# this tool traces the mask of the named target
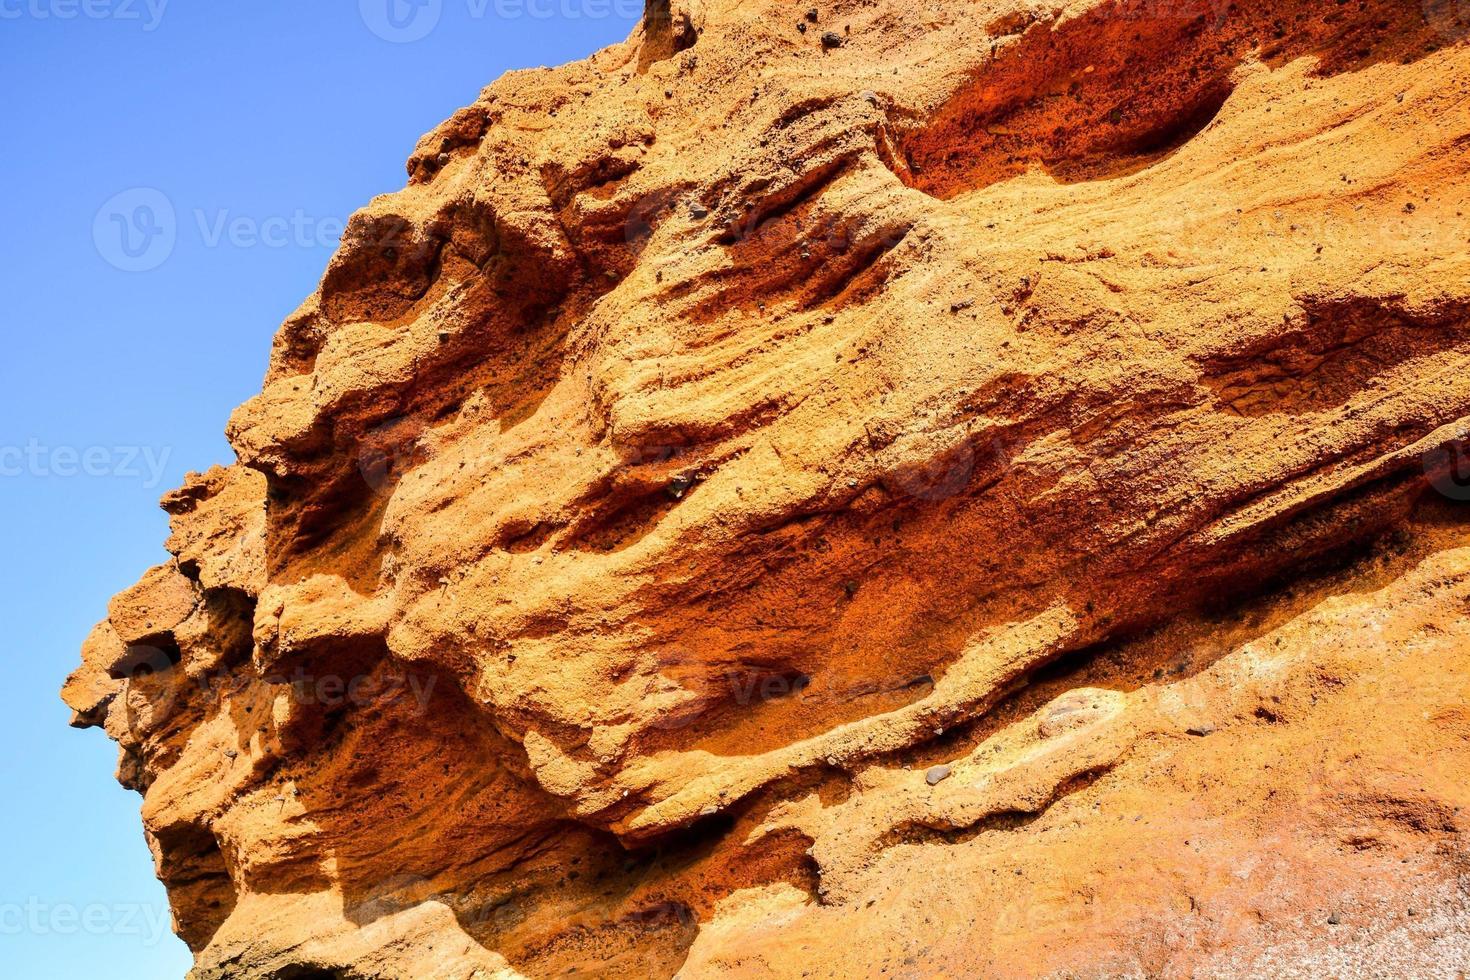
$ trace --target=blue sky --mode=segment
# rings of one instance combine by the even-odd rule
[[[642,5],[630,0],[0,0],[0,164],[5,180],[0,256],[5,346],[0,362],[0,510],[5,522],[5,553],[0,564],[0,617],[10,678],[0,695],[0,975],[19,978],[100,976],[144,980],[183,976],[189,953],[167,930],[166,904],[139,827],[140,798],[114,784],[115,749],[100,732],[71,732],[56,692],[110,596],[162,558],[166,524],[156,500],[187,472],[233,458],[221,432],[231,409],[258,390],[273,330],[316,285],[345,218],[373,195],[403,186],[405,161],[417,138],[506,70],[579,58],[630,33]]]

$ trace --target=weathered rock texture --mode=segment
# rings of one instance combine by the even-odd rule
[[[418,145],[407,187],[356,214],[320,288],[279,331],[265,388],[229,424],[239,464],[196,477],[168,497],[174,559],[115,600],[64,693],[79,725],[102,725],[123,746],[120,778],[144,794],[143,822],[200,978],[801,977],[1450,975],[1470,965],[1470,465],[1470,10],[1462,0],[822,2],[655,2],[634,38],[574,66],[508,74]]]

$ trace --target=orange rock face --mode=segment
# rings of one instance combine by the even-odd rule
[[[233,978],[1262,976],[1450,975],[1470,962],[1470,217],[1470,8],[1461,0],[830,3],[664,0],[631,40],[574,66],[508,74],[419,144],[406,187],[357,213],[318,290],[279,331],[265,388],[229,422],[239,464],[196,477],[167,498],[175,560],[115,599],[63,693],[79,725],[100,725],[122,745],[121,779],[144,794],[144,825],[200,979]]]

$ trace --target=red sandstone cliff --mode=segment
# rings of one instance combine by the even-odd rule
[[[279,330],[265,388],[229,422],[239,464],[195,477],[166,498],[175,559],[114,600],[63,693],[79,725],[100,725],[123,747],[119,778],[144,794],[144,826],[200,978],[791,977],[1450,975],[1469,966],[1470,560],[1470,9],[1460,0],[911,3],[882,0],[828,4],[679,0],[654,4],[636,36],[577,65],[508,74],[418,145],[405,189],[359,211],[317,291]]]

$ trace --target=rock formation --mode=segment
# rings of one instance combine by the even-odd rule
[[[101,726],[123,747],[119,778],[142,793],[145,830],[199,980],[225,978],[1294,976],[1447,975],[1470,964],[1470,209],[1470,7],[1462,0],[977,0],[967,3],[654,0],[634,37],[579,64],[507,74],[418,144],[406,187],[355,214],[318,290],[278,331],[265,387],[228,424],[238,464],[194,477],[167,498],[173,560],[115,599],[63,693],[78,726]]]

